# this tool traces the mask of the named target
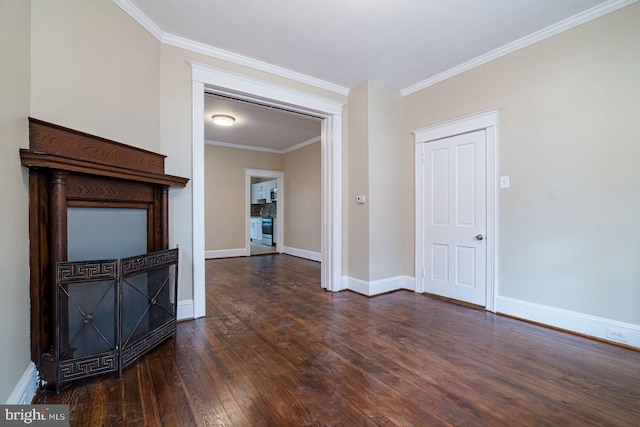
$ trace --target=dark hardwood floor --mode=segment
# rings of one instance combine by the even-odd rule
[[[319,263],[283,255],[207,260],[207,318],[179,323],[177,336],[126,369],[122,378],[113,376],[82,381],[59,393],[39,392],[33,403],[69,403],[71,426],[441,426],[640,426],[640,352],[627,349],[452,304],[405,290],[370,298],[350,292],[330,293],[319,288]]]

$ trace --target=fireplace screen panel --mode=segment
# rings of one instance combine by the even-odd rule
[[[117,371],[117,309],[118,293],[117,260],[107,260],[105,261],[86,261],[71,263],[59,263],[57,270],[58,294],[57,302],[58,320],[57,324],[58,374],[58,383],[110,372]]]
[[[137,358],[151,349],[168,337],[175,333],[176,313],[177,254],[177,250],[155,252],[142,256],[128,258],[121,260],[122,317],[121,352],[121,368],[125,367]]]
[[[57,316],[56,389],[67,382],[95,375],[117,371],[121,373],[122,369],[175,333],[176,325],[176,309],[178,249],[160,251],[118,260],[65,262],[57,264]]]
[[[61,349],[61,359],[69,359],[115,350],[118,340],[115,327],[117,315],[116,306],[117,299],[116,290],[116,279],[109,281],[83,282],[62,285],[63,298],[66,297],[66,301],[61,301],[61,306],[66,305],[68,331],[65,331],[68,338]]]

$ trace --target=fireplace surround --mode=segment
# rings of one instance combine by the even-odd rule
[[[163,173],[165,156],[29,117],[29,149],[20,149],[21,164],[29,169],[29,210],[31,333],[31,356],[40,373],[42,386],[57,389],[68,381],[104,372],[119,372],[139,356],[174,334],[178,255],[177,249],[169,249],[168,210],[169,187],[185,187],[189,179]],[[94,214],[123,213],[137,218],[125,228]],[[143,229],[133,246],[122,245],[117,238],[107,245],[108,237],[122,227],[121,235],[129,237]],[[87,218],[81,228],[77,226],[77,209]],[[97,260],[91,256],[102,256],[95,248],[106,250],[107,258]],[[135,264],[142,272],[129,276]],[[107,318],[113,318],[112,326],[104,326]],[[102,355],[103,365],[93,359]],[[108,222],[113,229],[102,230]],[[81,259],[85,253],[92,259]],[[69,247],[73,258],[69,260]]]

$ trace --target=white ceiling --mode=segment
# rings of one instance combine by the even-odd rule
[[[166,33],[265,62],[348,88],[367,80],[373,80],[400,90],[433,76],[606,2],[602,0],[325,0],[321,1],[259,0],[225,1],[217,0],[128,0]]]
[[[349,89],[367,80],[373,80],[399,90],[404,95],[433,83],[621,7],[637,0],[325,0],[321,1],[261,0],[222,1],[218,0],[112,0],[163,42],[208,54],[346,94]],[[205,139],[245,145],[266,144],[276,150],[282,150],[286,141],[304,142],[302,134],[289,135],[280,124],[276,130],[261,126],[257,133],[246,133],[239,137],[243,123],[247,124],[239,106],[235,106],[238,116],[238,125],[219,133],[207,128]],[[255,117],[268,124],[287,120]],[[279,131],[279,143],[272,138]],[[271,142],[255,142],[258,137]]]
[[[283,153],[310,143],[319,141],[321,129],[321,119],[311,117],[296,113],[284,111],[243,101],[224,98],[208,94],[205,97],[205,141],[210,144],[242,148],[257,149],[270,152]],[[232,127],[221,127],[214,124],[211,118],[215,114],[221,114],[230,115],[237,119]]]

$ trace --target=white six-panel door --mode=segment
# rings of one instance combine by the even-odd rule
[[[424,291],[430,293],[483,306],[486,306],[486,183],[485,158],[486,130],[481,130],[422,144],[422,186],[424,206],[422,264]]]

